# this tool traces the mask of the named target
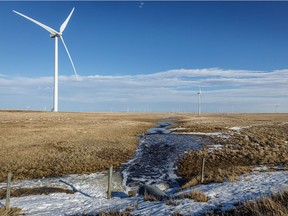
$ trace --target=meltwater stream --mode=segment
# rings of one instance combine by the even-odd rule
[[[160,122],[158,127],[152,128],[148,130],[147,134],[140,137],[140,144],[136,153],[135,158],[131,160],[127,163],[122,165],[123,184],[126,190],[126,191],[133,190],[137,190],[138,187],[144,184],[166,186],[170,188],[179,187],[179,186],[175,172],[177,160],[186,152],[189,150],[197,150],[201,148],[204,138],[190,135],[174,134],[167,129],[172,123]]]

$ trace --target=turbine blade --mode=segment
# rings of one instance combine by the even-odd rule
[[[60,36],[61,39],[67,53],[73,68],[74,72],[76,76],[77,77],[78,77],[74,64],[68,49],[66,45],[62,36]]]
[[[19,15],[31,21],[40,26],[52,34],[59,34],[57,31],[37,21],[29,17],[14,10],[12,11]]]
[[[73,8],[69,15],[63,23],[60,28],[60,33],[62,34],[66,27],[73,13],[75,8],[73,6]]]

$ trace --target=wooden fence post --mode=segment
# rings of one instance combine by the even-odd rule
[[[10,195],[11,185],[12,173],[8,173],[7,182],[6,197],[6,207],[5,205],[6,210],[9,210],[10,208]]]
[[[110,199],[111,198],[112,186],[112,176],[113,172],[112,174],[113,170],[113,166],[112,165],[109,169],[108,180],[108,188],[107,195],[107,199]]]
[[[202,158],[202,162],[201,175],[201,183],[205,182],[204,181],[204,175],[205,161],[205,157]]]

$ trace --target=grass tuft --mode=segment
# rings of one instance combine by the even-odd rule
[[[20,197],[34,195],[38,195],[43,194],[45,195],[53,193],[65,193],[70,194],[75,193],[71,190],[59,188],[49,187],[40,187],[38,188],[26,188],[12,189],[10,193],[10,196],[13,197]],[[6,190],[2,189],[0,189],[0,199],[5,199],[6,197]]]
[[[211,213],[206,213],[205,216],[247,216],[245,215],[254,216],[270,215],[277,216],[287,216],[288,214],[288,207],[287,203],[288,199],[288,190],[284,190],[283,192],[276,194],[272,194],[272,196],[270,197],[264,197],[256,201],[252,201],[246,202],[238,208],[224,212],[218,211],[217,210]]]
[[[21,213],[20,214],[21,210],[20,208],[13,207],[8,210],[4,207],[0,207],[0,215],[3,216],[16,216],[25,215]]]
[[[209,200],[208,196],[203,193],[203,192],[196,190],[194,191],[192,191],[188,193],[181,194],[179,197],[180,198],[184,199],[184,198],[196,200],[194,201],[198,202],[207,202]]]
[[[156,202],[161,200],[160,199],[152,195],[145,193],[144,196],[144,201]]]

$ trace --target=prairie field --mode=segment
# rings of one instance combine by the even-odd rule
[[[250,165],[287,163],[288,159],[288,123],[288,114],[205,114],[199,115],[183,113],[178,114],[164,113],[62,113],[18,111],[0,111],[0,182],[6,181],[7,172],[12,172],[14,180],[48,177],[77,173],[88,173],[106,170],[112,165],[116,167],[132,158],[138,144],[138,136],[146,132],[148,128],[155,126],[158,120],[163,120],[169,117],[175,118],[178,123],[175,127],[181,132],[221,132],[229,136],[228,140],[217,137],[211,137],[211,142],[224,146],[214,151],[207,156],[206,170],[207,180],[220,180],[227,177],[232,178],[245,171],[250,170]],[[205,153],[205,149],[199,152],[188,152],[179,163],[179,174],[187,180],[195,181],[198,177],[198,170],[199,158]],[[243,127],[239,133],[228,128],[236,126]],[[209,169],[214,170],[210,174]]]
[[[288,114],[203,114],[199,116],[195,114],[183,113],[63,113],[16,111],[0,111],[0,182],[5,182],[8,171],[13,173],[13,180],[29,179],[62,176],[68,174],[77,174],[92,173],[107,170],[111,165],[117,167],[134,157],[134,153],[138,146],[139,140],[138,136],[145,133],[150,128],[157,125],[157,121],[175,121],[175,125],[170,126],[171,131],[178,133],[190,134],[200,137],[201,142],[205,141],[203,148],[196,151],[188,151],[176,162],[178,168],[177,173],[184,183],[178,191],[185,198],[192,199],[204,205],[209,199],[212,203],[217,197],[209,196],[201,190],[193,190],[187,193],[193,185],[203,186],[210,183],[235,181],[237,187],[237,180],[244,182],[245,180],[238,179],[241,174],[249,173],[253,170],[257,172],[288,170]],[[283,212],[287,213],[287,209],[283,204],[287,197],[287,189],[281,193],[251,202],[239,203],[240,208],[234,211],[223,212],[216,209],[206,215],[248,215],[261,215],[265,214],[282,215]],[[15,197],[21,197],[36,194],[47,194],[55,192],[62,192],[67,193],[66,189],[48,187],[28,188],[13,188],[11,194]],[[4,207],[0,208],[3,215],[18,215],[22,205],[20,201],[11,212],[6,212]],[[205,158],[204,184],[198,185],[200,182],[201,162]],[[178,205],[182,200],[172,200],[168,205]],[[1,198],[5,198],[5,191],[2,187],[0,191]],[[254,187],[260,184],[257,178],[250,182],[258,182]],[[82,197],[85,202],[87,202],[86,198]],[[173,212],[177,215],[177,211]]]
[[[13,172],[13,180],[58,176],[75,173],[88,173],[106,170],[112,165],[116,167],[132,157],[138,143],[138,136],[144,133],[149,128],[156,125],[156,120],[160,120],[168,116],[163,114],[103,113],[65,113],[14,111],[0,111],[0,183],[5,180],[8,172]]]
[[[199,184],[200,178],[200,169],[203,157],[205,160],[205,182],[221,182],[225,179],[232,181],[237,180],[238,175],[250,172],[257,167],[263,167],[265,171],[282,170],[288,170],[288,114],[230,114],[228,115],[203,115],[197,118],[193,117],[186,117],[180,120],[180,126],[175,130],[179,132],[198,132],[211,133],[220,132],[219,136],[210,136],[207,145],[201,150],[196,152],[192,151],[188,153],[179,161],[178,174],[184,178],[188,183],[182,187],[186,188],[193,185]],[[217,148],[210,149],[210,144],[217,145]]]

